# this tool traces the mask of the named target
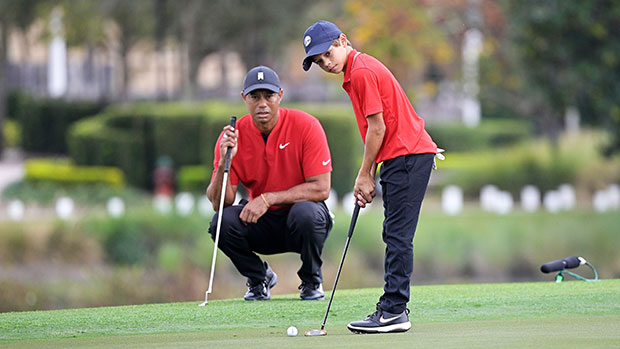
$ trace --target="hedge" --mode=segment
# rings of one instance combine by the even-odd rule
[[[76,123],[69,136],[70,154],[77,164],[92,165],[117,166],[125,171],[128,182],[142,188],[152,188],[152,173],[158,158],[168,156],[172,159],[177,170],[186,166],[206,166],[212,169],[215,143],[223,127],[228,124],[231,116],[241,117],[248,113],[244,103],[228,103],[217,101],[197,104],[165,103],[144,103],[112,106],[99,115]],[[351,191],[362,159],[363,146],[352,110],[349,105],[320,104],[283,104],[282,106],[306,111],[319,119],[326,133],[332,157],[332,187],[340,197]],[[526,121],[504,119],[500,120],[484,120],[479,127],[474,129],[459,125],[430,125],[429,132],[438,145],[447,150],[447,154],[463,151],[486,149],[513,144],[530,136]],[[201,174],[205,181],[202,185],[195,182],[200,180],[194,172],[193,179],[186,183],[183,178],[177,185],[193,190],[206,187],[210,178]]]
[[[175,168],[179,169],[188,166],[206,166],[212,169],[215,143],[223,127],[228,124],[231,116],[241,117],[248,113],[245,105],[241,103],[210,102],[202,104],[157,103],[142,103],[134,105],[121,105],[111,107],[99,115],[77,122],[70,131],[68,141],[71,157],[79,164],[92,165],[96,164],[121,167],[126,173],[129,183],[144,188],[152,187],[152,173],[157,159],[161,156],[170,156],[173,160]],[[330,146],[334,170],[332,176],[332,186],[340,196],[351,191],[361,158],[362,149],[361,142],[351,109],[340,106],[299,106],[284,106],[287,107],[298,107],[317,117],[324,127]],[[190,180],[181,179],[178,185],[193,191],[200,187],[204,190],[210,179],[210,172],[202,185],[195,182],[200,179],[195,176]]]
[[[9,115],[17,121],[21,128],[21,148],[26,151],[49,154],[67,154],[66,138],[68,129],[73,122],[98,113],[106,106],[103,102],[68,101],[58,99],[35,99],[22,92],[14,92],[9,97],[7,105]]]
[[[438,147],[445,149],[448,152],[455,152],[474,151],[487,149],[491,147],[499,147],[511,145],[520,141],[530,138],[532,133],[529,123],[525,120],[509,119],[483,119],[479,126],[475,128],[471,128],[461,124],[427,124],[426,128]]]
[[[28,160],[25,164],[25,178],[27,181],[42,182],[48,182],[62,184],[104,184],[118,188],[124,186],[124,174],[120,169],[112,167],[93,166],[89,167],[81,166],[76,166],[69,161],[39,160]]]

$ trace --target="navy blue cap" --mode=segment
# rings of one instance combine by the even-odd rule
[[[329,48],[334,40],[338,38],[342,32],[335,24],[327,21],[318,21],[309,27],[304,33],[303,42],[306,54],[302,66],[305,71],[309,70],[312,63],[311,57],[326,52]]]
[[[244,84],[243,91],[244,95],[248,95],[251,92],[258,89],[266,89],[276,93],[279,93],[281,89],[280,86],[280,81],[278,76],[273,70],[268,67],[264,66],[257,66],[249,71],[246,75],[244,79]]]

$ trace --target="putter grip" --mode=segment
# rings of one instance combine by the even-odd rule
[[[570,269],[578,267],[581,263],[579,258],[575,256],[571,256],[573,257],[568,257],[561,260],[558,260],[543,264],[541,267],[541,271],[544,273],[548,273],[558,271],[565,269]]]
[[[229,147],[227,150],[225,158],[225,166],[224,170],[225,172],[229,172],[231,160],[231,156],[232,148]],[[236,116],[231,116],[230,123],[230,124],[234,129],[236,126]]]
[[[348,237],[351,238],[354,230],[359,213],[360,209],[360,207],[356,202],[352,216],[351,222],[348,234]]]

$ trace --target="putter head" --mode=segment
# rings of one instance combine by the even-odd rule
[[[324,336],[328,333],[323,329],[312,329],[314,330],[309,330],[305,332],[305,336]]]
[[[208,296],[210,292],[211,291],[206,291],[205,294],[205,301],[198,306],[203,307],[207,305],[208,303]]]

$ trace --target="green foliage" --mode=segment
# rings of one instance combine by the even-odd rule
[[[205,228],[208,222],[199,216],[182,217],[175,215],[165,216],[155,215],[150,211],[128,212],[125,216],[115,219],[93,217],[84,221],[83,228],[86,233],[95,237],[101,242],[107,259],[111,264],[129,265],[177,267],[181,262],[186,263],[189,257],[185,255],[178,261],[165,245],[171,244],[186,251],[192,251],[196,249],[193,242],[197,240],[201,234],[205,234]]]
[[[82,118],[96,114],[104,108],[103,104],[94,102],[86,102],[68,101],[53,99],[36,99],[17,91],[8,104],[9,112],[18,122],[21,128],[21,147],[27,151],[51,154],[67,154],[66,136],[68,129],[72,123]]]
[[[149,170],[153,165],[153,153],[147,153],[145,138],[140,130],[146,127],[144,118],[133,118],[122,115],[117,116],[106,114],[99,115],[76,123],[71,128],[67,141],[69,153],[77,165],[86,165],[113,166],[122,169],[129,183],[142,188],[147,187],[150,183]],[[112,127],[115,123],[133,128],[124,129],[119,127]]]
[[[179,192],[190,192],[203,194],[210,181],[212,173],[212,168],[209,166],[195,165],[197,166],[185,166],[180,168],[177,175],[177,188]]]
[[[25,163],[25,178],[27,181],[40,182],[50,182],[65,185],[92,184],[105,184],[117,188],[124,186],[124,177],[123,173],[120,169],[112,167],[90,166],[77,166],[69,161],[37,159],[39,160],[27,160]]]
[[[77,164],[115,166],[124,170],[130,184],[148,188],[151,184],[150,178],[157,158],[164,155],[170,156],[177,168],[193,165],[212,167],[215,143],[223,127],[228,124],[231,116],[241,117],[247,113],[246,106],[240,103],[228,103],[214,101],[204,104],[154,103],[142,103],[134,105],[123,105],[110,107],[104,113],[75,124],[70,132],[68,142],[71,156]],[[330,147],[334,171],[332,175],[332,186],[341,195],[350,191],[361,160],[361,142],[355,121],[350,109],[335,105],[328,105],[321,108],[314,106],[299,106],[301,110],[306,111],[318,118],[324,127]],[[179,184],[193,191],[199,187],[202,192],[209,181],[197,183],[206,177],[191,169],[183,172]],[[350,146],[358,143],[359,147]]]
[[[534,184],[544,191],[557,188],[560,184],[567,183],[586,186],[582,189],[593,190],[620,180],[620,174],[617,168],[618,160],[606,159],[600,154],[600,150],[607,142],[600,132],[582,132],[580,133],[563,137],[558,145],[554,145],[550,141],[542,139],[505,148],[501,152],[489,150],[459,154],[455,153],[447,153],[446,160],[439,163],[440,170],[445,173],[447,177],[444,183],[456,184],[460,186],[468,196],[474,197],[478,195],[481,188],[487,184],[493,184],[504,190],[510,191],[514,195],[518,195],[523,186],[530,184]],[[600,170],[596,173],[591,170],[596,166]]]
[[[427,129],[436,144],[448,152],[459,152],[480,150],[507,146],[528,139],[531,132],[528,122],[524,120],[512,119],[483,119],[480,125],[474,129],[461,124],[443,124],[427,125]]]
[[[44,206],[53,205],[56,200],[63,196],[71,197],[76,203],[91,206],[98,206],[104,204],[110,197],[121,197],[127,205],[138,205],[149,199],[143,191],[128,187],[116,188],[106,184],[77,184],[67,185],[49,181],[22,181],[9,185],[2,193],[2,199],[7,200],[18,199],[26,203],[30,203]]]
[[[4,120],[3,138],[5,143],[5,146],[10,147],[16,148],[20,146],[21,142],[20,135],[21,137],[21,129],[18,123],[13,120]]]
[[[620,79],[620,6],[615,1],[568,1],[556,0],[543,2],[532,0],[526,1],[510,1],[509,11],[514,42],[522,64],[526,68],[522,71],[528,82],[523,88],[542,95],[544,102],[554,113],[559,120],[564,114],[567,107],[575,106],[580,109],[582,117],[589,122],[611,127],[614,138],[612,146],[616,151],[620,149],[620,109],[617,102],[620,98],[620,90],[617,83]]]

